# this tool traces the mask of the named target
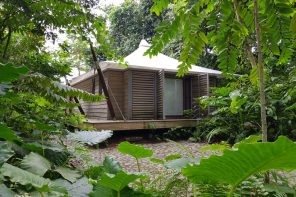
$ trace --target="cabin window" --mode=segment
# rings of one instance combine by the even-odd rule
[[[178,115],[183,115],[183,81],[182,79],[166,78],[165,78],[164,97],[164,112],[166,116],[173,115],[171,116]]]

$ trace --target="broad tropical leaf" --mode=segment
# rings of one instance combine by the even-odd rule
[[[1,183],[0,184],[0,197],[14,197],[16,196],[15,192],[14,192],[5,185]]]
[[[120,191],[130,183],[134,181],[139,178],[141,178],[144,176],[133,174],[128,174],[122,171],[115,175],[111,174],[106,174],[106,173],[101,176],[100,180],[97,181],[97,183],[105,187],[110,188],[116,191]]]
[[[132,144],[128,142],[123,142],[118,145],[118,151],[124,154],[127,154],[132,156],[137,159],[151,157],[153,155],[153,151],[149,149],[148,149],[143,146]]]
[[[257,143],[257,142],[262,140],[262,137],[258,135],[252,135],[239,142],[234,145],[235,148],[239,146],[241,145],[239,144],[250,144]]]
[[[113,134],[113,132],[109,130],[105,130],[107,131],[80,131],[73,133],[69,134],[70,138],[72,138],[77,141],[81,142],[88,145],[95,145],[100,143],[106,140],[112,136]]]
[[[49,161],[40,155],[33,152],[29,153],[31,154],[26,155],[22,161],[21,162],[21,168],[22,168],[28,171],[37,175],[43,176],[51,167],[51,165]]]
[[[2,166],[2,164],[6,162],[8,159],[14,155],[14,151],[11,148],[7,142],[1,142],[0,145],[0,166]]]
[[[12,130],[7,127],[7,126],[0,124],[0,140],[1,138],[6,140],[9,141],[16,141],[21,142],[22,140],[16,135],[15,134]]]
[[[58,179],[54,181],[56,184],[61,185],[67,189],[69,195],[74,197],[88,197],[93,188],[93,186],[92,185],[88,183],[88,179],[86,177],[82,177],[82,178],[77,180],[76,182],[72,184],[67,181],[63,179]]]
[[[0,170],[2,176],[4,177],[8,177],[11,182],[18,183],[22,185],[31,185],[35,188],[41,191],[49,191],[49,186],[51,182],[50,180],[39,176],[19,168],[6,163],[5,163]]]
[[[182,155],[178,154],[173,154],[169,155],[164,158],[166,162],[167,161],[173,160],[177,159],[182,158]]]
[[[78,171],[70,169],[70,168],[63,167],[59,167],[54,170],[57,172],[64,178],[72,183],[73,183],[80,177],[81,177],[80,173]]]
[[[271,169],[288,170],[296,169],[296,144],[291,141],[287,138],[282,136],[275,142],[248,144],[243,143],[238,146],[238,150],[233,149],[231,150],[225,150],[223,155],[221,156],[214,155],[207,159],[202,159],[199,165],[195,165],[189,166],[183,169],[184,175],[188,177],[191,182],[198,183],[224,183],[229,184],[235,187],[251,175],[258,172],[263,172]]]
[[[10,82],[15,80],[19,78],[21,74],[22,75],[25,74],[29,71],[27,67],[16,67],[15,65],[11,64],[1,64],[0,62],[0,82]]]
[[[170,169],[180,170],[186,166],[188,164],[195,164],[199,163],[200,159],[201,158],[180,158],[172,160],[171,160],[164,163],[164,166]]]
[[[103,163],[103,168],[104,172],[111,174],[115,174],[123,170],[122,169],[122,168],[118,161],[117,161],[111,157],[107,156],[106,156]]]
[[[200,148],[200,150],[205,151],[225,151],[223,150],[227,149],[231,147],[227,144],[210,144],[212,145],[205,146]]]
[[[100,184],[95,184],[93,190],[89,195],[91,197],[103,196],[106,197],[115,197],[117,196],[117,192],[114,190],[108,187],[106,187]]]

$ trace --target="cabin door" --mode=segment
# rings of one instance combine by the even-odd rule
[[[164,92],[164,115],[167,116],[182,116],[183,114],[183,81],[182,79],[166,78],[165,77]]]

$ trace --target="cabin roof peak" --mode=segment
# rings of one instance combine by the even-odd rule
[[[139,45],[139,47],[149,47],[152,45],[150,44],[144,39],[142,39]]]

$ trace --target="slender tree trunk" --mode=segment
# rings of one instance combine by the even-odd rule
[[[257,63],[256,62],[254,55],[252,52],[252,46],[251,48],[249,40],[248,38],[245,42],[246,54],[250,62],[252,67],[255,67]],[[238,2],[237,0],[233,0],[233,4],[235,13],[236,19],[240,24],[244,25],[239,14],[239,7]]]
[[[12,30],[9,26],[8,31],[8,35],[6,44],[3,54],[2,58],[4,59],[6,56],[8,49],[11,38],[12,32]]]
[[[111,101],[111,97],[109,95],[108,89],[105,81],[103,73],[99,65],[99,63],[92,44],[90,40],[90,47],[95,65],[97,72],[97,73],[99,77],[99,82],[102,86],[102,89],[107,100],[107,103],[111,118],[114,119],[115,119],[115,114],[113,106]]]
[[[263,142],[267,142],[267,127],[266,108],[266,101],[265,94],[264,77],[263,60],[263,56],[261,46],[260,30],[259,23],[258,5],[258,1],[256,0],[254,0],[254,12],[255,24],[256,36],[257,48],[259,72],[260,92],[261,113],[261,122],[262,136],[262,140]]]

